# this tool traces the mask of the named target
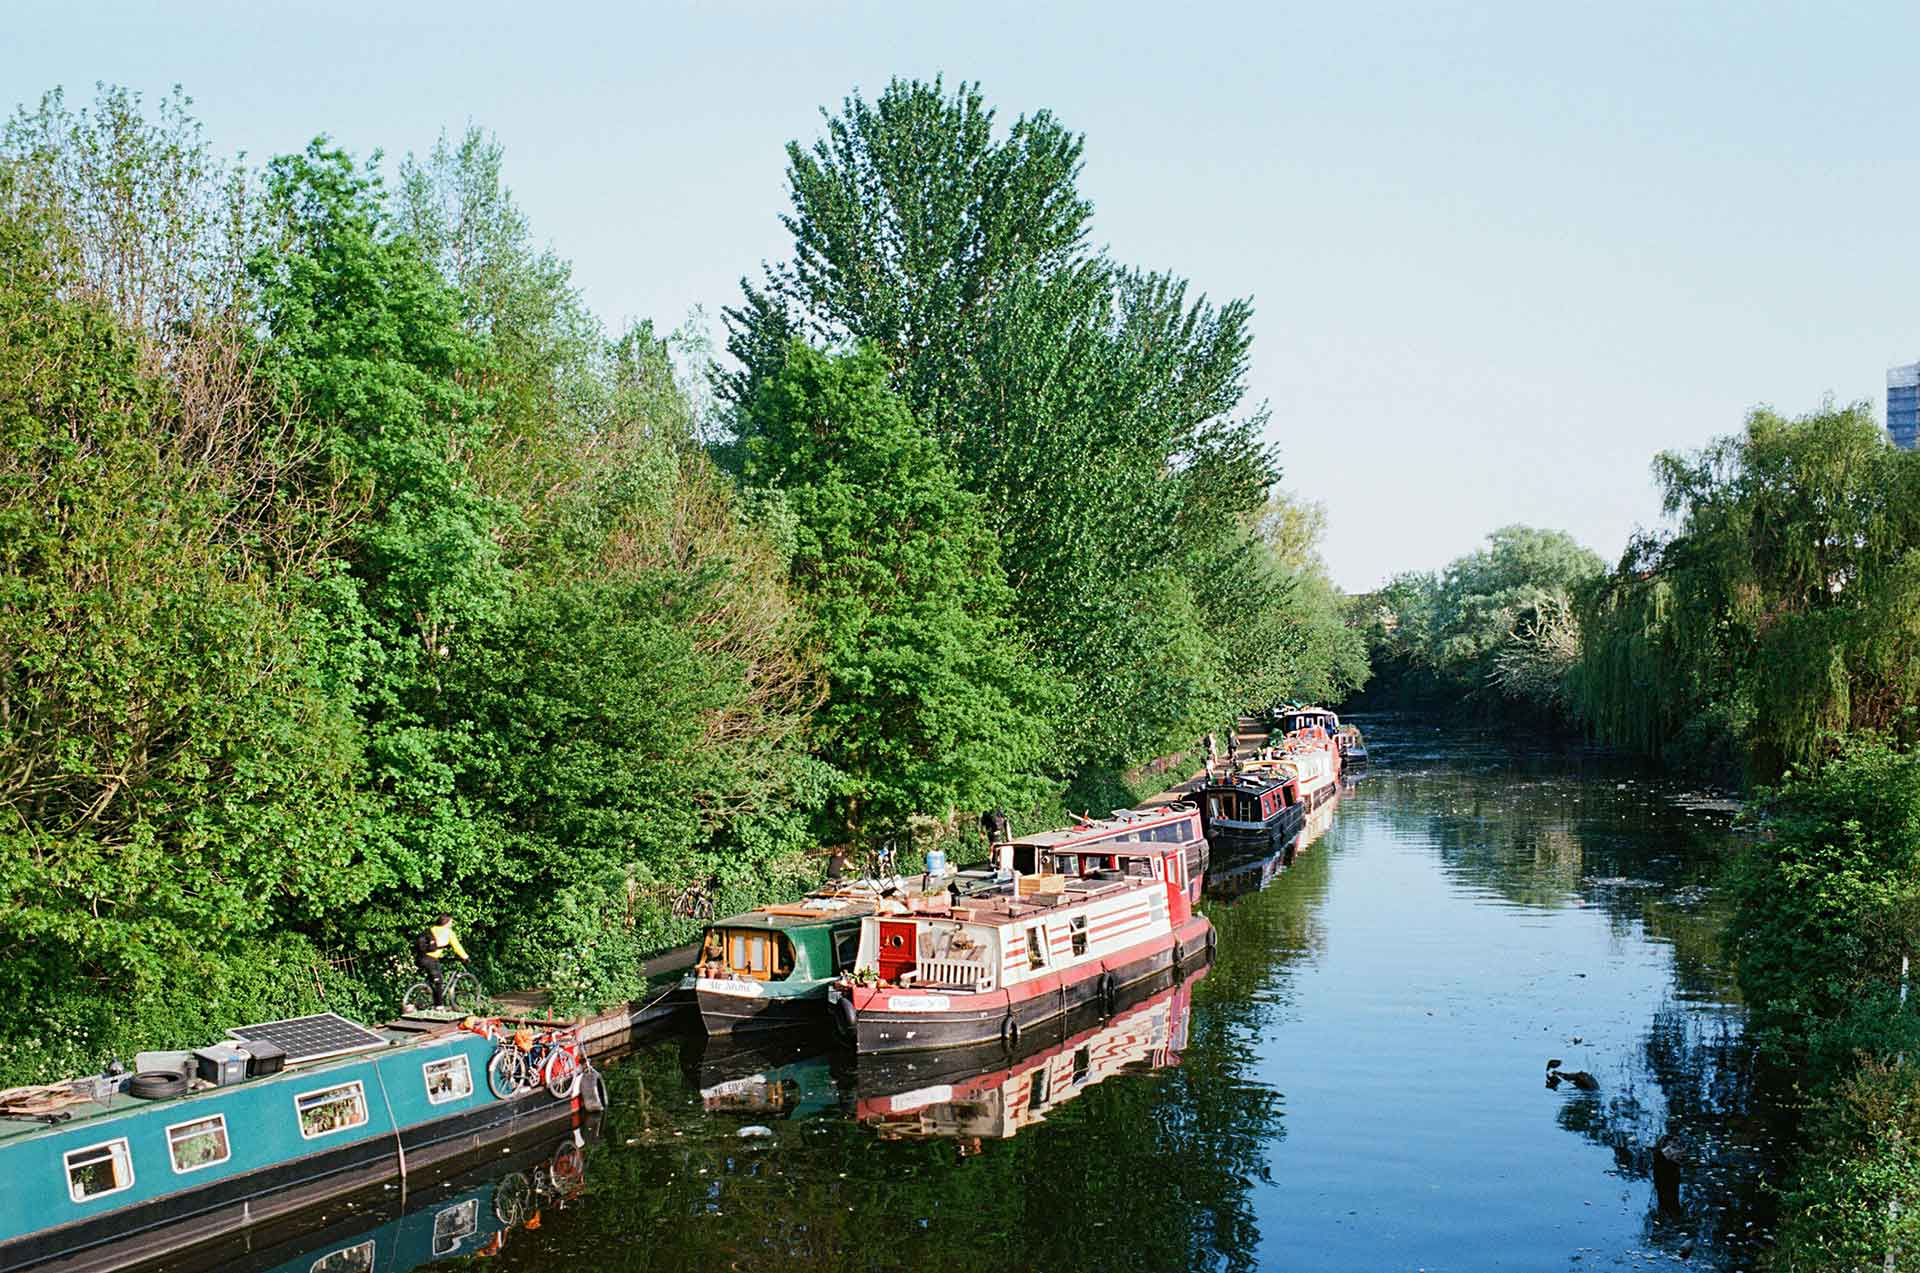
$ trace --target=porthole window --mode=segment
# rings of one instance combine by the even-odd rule
[[[68,1152],[63,1156],[71,1200],[80,1203],[132,1188],[134,1177],[129,1145],[125,1137]]]
[[[429,1104],[441,1104],[464,1098],[473,1094],[473,1085],[468,1058],[462,1055],[429,1062],[422,1067]]]
[[[167,1127],[167,1137],[172,1168],[175,1173],[184,1173],[226,1162],[231,1157],[228,1133],[223,1114]]]

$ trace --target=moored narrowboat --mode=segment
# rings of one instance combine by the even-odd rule
[[[1338,789],[1336,753],[1320,740],[1304,732],[1239,763],[1233,770],[1204,782],[1199,793],[1206,835],[1226,851],[1244,853],[1283,843],[1298,834],[1308,814],[1333,798]]]
[[[184,1089],[182,1094],[144,1099],[103,1078],[92,1096],[36,1121],[0,1120],[0,1269],[104,1270],[193,1248],[422,1171],[473,1149],[482,1140],[516,1135],[578,1117],[587,1085],[575,1084],[563,1098],[539,1086],[496,1096],[485,1075],[498,1044],[451,1022],[419,1034],[369,1030],[330,1013],[231,1032],[237,1040],[279,1044],[253,1051],[284,1055],[284,1069],[252,1077],[231,1046],[186,1055],[202,1076],[189,1082],[136,1084],[135,1090]]]
[[[837,981],[828,993],[837,1020],[860,1053],[899,1052],[971,1046],[996,1040],[1015,1048],[1023,1032],[1052,1023],[1089,1004],[1112,1006],[1126,987],[1208,957],[1215,937],[1209,921],[1194,912],[1184,843],[1124,841],[1074,844],[1042,852],[1038,876],[1015,875],[1003,886],[954,900],[936,897],[889,904],[863,920],[854,974]]]
[[[1108,845],[1139,842],[1181,844],[1185,855],[1185,871],[1195,902],[1209,862],[1209,847],[1199,806],[1191,801],[1174,801],[1163,805],[1131,810],[1115,810],[1108,818],[1098,819],[1077,815],[1071,827],[1037,833],[1009,841],[1007,868],[1029,876],[1050,869],[1043,864],[1052,856],[1074,854]]]
[[[835,977],[851,969],[859,938],[861,918],[872,913],[877,893],[870,891],[821,893],[789,905],[764,907],[716,921],[706,929],[697,961],[681,982],[696,1003],[703,1027],[710,1036],[739,1031],[826,1025],[826,988]]]

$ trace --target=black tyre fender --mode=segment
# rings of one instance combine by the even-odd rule
[[[1009,1052],[1018,1047],[1021,1035],[1021,1028],[1017,1016],[1010,1010],[1002,1025],[1001,1032],[1001,1040],[1004,1046]]]
[[[129,1084],[128,1091],[132,1096],[150,1100],[167,1099],[186,1095],[189,1085],[183,1074],[172,1071],[146,1071],[136,1074]]]
[[[846,1039],[853,1039],[857,1032],[857,1014],[850,998],[843,994],[833,1006],[832,1014],[834,1026],[841,1036]]]
[[[1111,971],[1104,971],[1098,981],[1098,1000],[1104,1014],[1111,1015],[1114,1010],[1119,989],[1117,976]]]
[[[1205,944],[1208,960],[1213,960],[1217,949],[1218,939],[1218,930],[1210,926],[1207,933]]]
[[[589,1112],[595,1113],[604,1112],[608,1106],[608,1090],[604,1075],[597,1069],[588,1065],[579,1090],[583,1108]]]

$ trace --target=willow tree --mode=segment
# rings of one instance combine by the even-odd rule
[[[1766,409],[1752,412],[1743,431],[1692,454],[1663,453],[1654,464],[1675,529],[1666,538],[1637,542],[1611,577],[1587,595],[1580,699],[1588,715],[1608,737],[1659,751],[1706,712],[1722,722],[1745,751],[1753,775],[1765,779],[1817,756],[1834,735],[1864,730],[1913,735],[1912,707],[1920,689],[1920,458],[1891,446],[1865,403],[1788,419]]]

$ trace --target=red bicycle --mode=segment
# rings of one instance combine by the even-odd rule
[[[497,1046],[486,1070],[488,1086],[497,1099],[509,1099],[544,1086],[555,1100],[571,1100],[577,1093],[587,1064],[576,1032],[569,1029],[536,1030],[524,1024],[508,1031],[498,1019],[479,1020],[470,1027],[492,1039]]]

